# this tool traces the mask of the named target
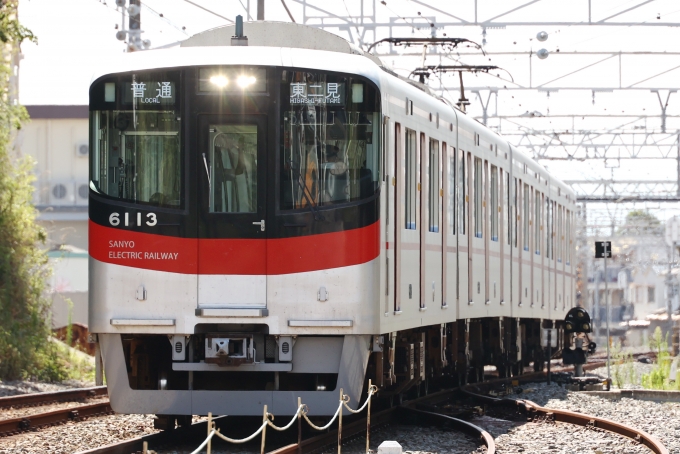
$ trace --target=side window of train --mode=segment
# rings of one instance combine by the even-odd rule
[[[417,189],[417,179],[418,174],[417,169],[416,138],[416,132],[412,130],[406,129],[405,152],[405,229],[412,230],[416,230],[416,211]]]
[[[564,217],[563,214],[564,208],[560,205],[558,205],[558,209],[557,213],[558,213],[557,227],[558,233],[557,231],[558,238],[557,245],[558,243],[557,257],[557,261],[561,263],[562,262],[564,243],[564,232],[563,221]]]
[[[467,180],[466,157],[465,152],[461,150],[458,150],[458,163],[459,167],[458,172],[458,183],[457,187],[458,195],[457,205],[458,211],[458,233],[464,235],[466,234],[467,208]]]
[[[457,181],[456,176],[457,164],[456,166],[457,156],[457,150],[453,147],[449,147],[448,164],[448,169],[447,173],[448,181],[448,214],[449,224],[451,227],[451,233],[455,236],[457,229],[457,218],[456,213],[457,207],[456,194],[457,190],[456,185]]]
[[[474,211],[473,216],[475,237],[479,238],[483,238],[483,208],[482,204],[483,198],[483,173],[482,158],[474,158],[474,179],[473,190],[474,192],[473,197],[474,201],[473,208]]]
[[[499,223],[498,194],[499,190],[498,181],[498,167],[491,165],[491,175],[490,179],[491,183],[490,205],[489,209],[491,230],[491,240],[497,242],[499,233],[498,229]]]
[[[546,254],[549,259],[554,259],[554,202],[548,198],[546,198],[547,201],[546,206],[547,214],[546,212],[547,224],[546,236],[547,240],[547,250]]]
[[[566,248],[566,265],[570,265],[571,259],[571,252],[572,248],[571,243],[571,211],[567,210],[566,213],[566,222],[565,226],[566,234],[565,244]]]
[[[552,230],[552,220],[551,205],[551,201],[548,197],[544,197],[545,201],[545,235],[546,245],[545,254],[548,259],[552,258],[551,242]]]
[[[518,179],[514,177],[514,187],[512,203],[514,216],[514,222],[508,223],[514,225],[512,233],[514,247],[517,248],[518,247],[519,225],[520,214],[518,202],[519,202],[519,193],[520,187]]]
[[[510,246],[512,241],[512,220],[511,197],[511,191],[510,180],[508,172],[504,171],[502,172],[503,178],[503,186],[505,193],[503,199],[503,210],[501,216],[505,216],[506,222],[505,228],[506,238],[508,246]]]
[[[541,193],[536,189],[534,202],[535,214],[534,236],[535,252],[536,255],[540,255],[541,251],[541,241],[542,239],[541,234],[544,221],[542,215],[542,206]]]
[[[530,217],[530,198],[531,192],[528,184],[524,184],[523,189],[523,208],[522,212],[523,220],[523,236],[522,241],[524,251],[529,251],[529,239]]]
[[[429,232],[439,232],[439,215],[440,199],[439,195],[440,183],[440,168],[439,145],[439,141],[430,138],[429,145],[429,173],[428,177],[429,191]]]

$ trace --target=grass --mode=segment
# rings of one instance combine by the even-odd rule
[[[646,389],[661,390],[665,390],[680,389],[680,383],[676,382],[675,380],[671,381],[670,373],[672,361],[672,358],[668,350],[668,332],[665,337],[660,327],[657,327],[649,343],[651,349],[655,350],[658,355],[652,370],[649,374],[643,374],[641,381],[641,385]]]
[[[59,361],[63,364],[66,374],[65,378],[82,382],[95,382],[95,362],[93,357],[75,348],[71,347],[58,339],[52,338],[51,340],[54,344],[55,350]]]
[[[664,335],[660,327],[657,327],[652,336],[645,340],[645,345],[656,353],[656,359],[650,372],[639,376],[636,374],[635,361],[631,353],[624,351],[620,343],[614,345],[612,351],[612,378],[614,386],[620,389],[623,389],[629,386],[640,386],[645,389],[658,390],[680,390],[680,383],[671,376],[671,371],[673,359],[669,351],[668,334]]]

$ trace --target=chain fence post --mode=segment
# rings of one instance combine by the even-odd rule
[[[298,397],[298,418],[297,416],[298,422],[298,445],[297,450],[298,454],[301,454],[301,437],[302,425],[301,412],[302,414],[301,408],[302,404],[301,403],[301,397]]]
[[[367,417],[367,421],[366,442],[366,454],[368,454],[370,449],[370,419],[371,411],[372,381],[373,380],[369,379],[368,389],[368,393],[367,400],[368,398]]]
[[[338,417],[339,421],[338,430],[338,454],[341,454],[342,438],[342,418],[344,397],[343,390],[341,387],[340,392],[340,408]]]
[[[207,435],[209,436],[212,430],[212,424],[213,426],[212,417],[212,413],[210,412],[208,413],[207,428]],[[211,454],[211,440],[209,440],[207,445],[206,452],[207,454]]]
[[[262,432],[261,450],[261,454],[264,454],[265,450],[266,429],[267,421],[268,417],[267,416],[267,405],[264,405],[263,416],[263,424],[264,426]]]

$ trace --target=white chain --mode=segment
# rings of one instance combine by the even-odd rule
[[[267,424],[272,428],[278,431],[284,431],[291,427],[296,420],[298,416],[302,411],[304,407],[304,405],[300,405],[297,410],[295,414],[287,425],[283,427],[279,427],[270,422],[274,420],[274,415],[270,413],[267,413]],[[271,421],[270,419],[271,416]]]
[[[207,444],[211,440],[213,436],[217,436],[225,441],[236,444],[241,444],[250,441],[260,434],[266,426],[268,426],[278,431],[284,431],[291,427],[300,414],[304,418],[311,427],[319,431],[327,430],[333,423],[338,416],[343,406],[352,413],[361,413],[366,407],[371,398],[378,390],[377,386],[373,385],[368,389],[368,396],[362,407],[356,410],[352,410],[347,404],[350,400],[349,395],[343,395],[336,411],[332,419],[323,427],[317,426],[311,422],[307,415],[308,410],[306,404],[300,405],[289,423],[283,427],[279,427],[273,424],[274,415],[270,413],[266,413],[266,419],[255,433],[246,438],[240,439],[233,439],[225,436],[220,433],[219,429],[213,429],[200,446],[190,454],[198,454]]]
[[[221,434],[218,429],[215,433],[215,435],[224,440],[231,443],[238,444],[245,443],[253,439],[260,434],[267,424],[267,421],[264,421],[258,430],[250,436],[246,438],[242,439],[232,439]]]
[[[306,412],[303,412],[302,414],[304,418],[311,427],[319,431],[323,431],[327,429],[328,429],[338,416],[343,404],[343,402],[339,402],[338,408],[333,417],[329,422],[328,424],[322,427],[317,426],[312,423],[307,416]]]
[[[343,400],[342,402],[346,409],[352,413],[357,414],[362,412],[366,407],[371,398],[372,395],[377,392],[377,386],[374,385],[373,384],[369,390],[367,400],[365,401],[362,407],[356,410],[351,409],[347,404],[349,402],[350,398],[347,394],[343,396]]]
[[[217,430],[213,429],[208,436],[200,446],[195,450],[190,454],[198,454],[207,444],[216,433],[216,431]]]

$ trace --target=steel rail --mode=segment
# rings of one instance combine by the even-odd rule
[[[338,431],[335,429],[326,433],[302,440],[300,444],[294,443],[269,452],[268,454],[295,454],[299,452],[310,452],[331,445],[336,444],[338,439]],[[366,433],[366,418],[362,418],[347,424],[343,424],[342,435],[343,439]],[[393,407],[371,415],[371,427],[385,424],[392,421],[396,414],[397,407]]]
[[[452,426],[456,429],[467,434],[480,439],[487,447],[487,454],[495,454],[496,450],[494,437],[482,428],[466,421],[443,414],[411,408],[407,406],[401,406],[398,411],[407,411],[419,416],[421,422],[429,422],[437,424],[447,424]]]
[[[73,421],[77,421],[88,417],[109,414],[113,412],[108,401],[99,403],[90,404],[38,414],[3,420],[0,420],[0,436],[4,436],[17,434],[21,432],[28,431],[41,427]]]
[[[100,387],[83,388],[51,392],[31,393],[4,397],[0,397],[0,409],[12,407],[15,408],[27,406],[33,406],[47,404],[55,402],[74,401],[82,400],[95,397],[107,395],[107,386],[98,386]]]
[[[420,410],[411,407],[420,403],[434,399],[440,399],[453,393],[456,390],[445,390],[412,400],[401,406],[393,407],[371,415],[371,427],[383,425],[393,421],[401,414],[405,416],[409,413],[419,415],[419,421],[428,421],[438,424],[447,424],[454,427],[457,431],[463,432],[478,438],[487,446],[487,454],[496,454],[494,438],[483,429],[473,424],[450,416],[434,412]],[[317,450],[337,443],[337,429],[314,437],[303,440],[300,444],[294,443],[269,452],[268,454],[296,454],[300,452],[308,452]],[[342,433],[342,438],[345,439],[366,433],[366,419],[365,417],[348,424],[343,424]]]
[[[605,430],[631,439],[648,447],[656,454],[669,454],[668,450],[659,439],[643,431],[627,425],[606,419],[586,414],[543,407],[529,400],[506,398],[498,398],[469,391],[469,386],[463,386],[459,389],[465,394],[475,399],[490,405],[517,407],[527,414],[528,421],[534,421],[547,420],[568,423],[588,428]],[[476,387],[483,387],[490,384],[486,382],[472,385]]]
[[[564,422],[588,428],[601,429],[624,436],[644,445],[651,449],[656,454],[669,454],[669,450],[663,445],[659,439],[646,432],[621,423],[598,417],[574,412],[566,410],[560,410],[540,406],[532,401],[524,400],[518,400],[516,404],[526,412],[530,421],[545,419],[558,422]]]

